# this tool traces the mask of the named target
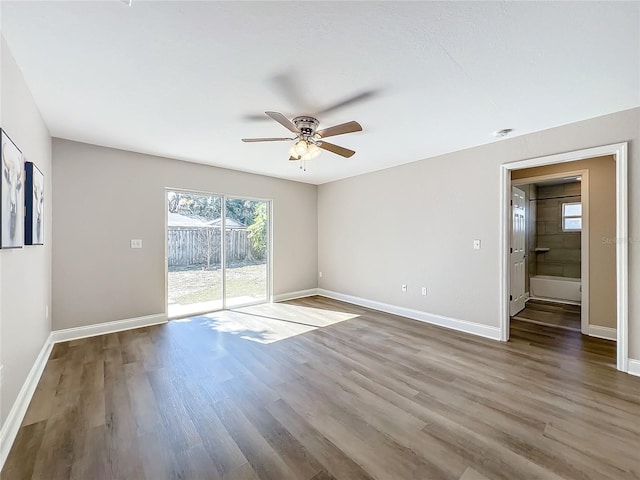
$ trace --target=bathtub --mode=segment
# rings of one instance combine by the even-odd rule
[[[555,301],[564,303],[577,304],[581,304],[581,279],[577,278],[571,278],[540,275],[530,277],[530,298]]]

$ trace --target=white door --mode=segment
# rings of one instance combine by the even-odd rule
[[[510,262],[511,266],[510,291],[510,317],[524,309],[525,305],[525,237],[526,233],[525,224],[525,195],[523,191],[515,187],[512,187],[512,226]]]

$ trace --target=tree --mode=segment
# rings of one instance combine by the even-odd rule
[[[233,219],[246,226],[253,222],[256,214],[256,209],[258,202],[250,200],[236,199],[227,199],[226,204],[226,213],[227,217]]]
[[[221,214],[221,198],[217,196],[204,195],[187,193],[182,192],[170,191],[168,194],[168,208],[170,213],[176,213],[188,216],[196,216],[208,220],[220,218]]]
[[[251,242],[255,259],[263,259],[265,256],[267,243],[266,239],[267,235],[267,205],[264,201],[259,203],[253,202],[258,204],[255,209],[255,215],[252,224],[248,227],[249,231],[249,235],[248,236]]]

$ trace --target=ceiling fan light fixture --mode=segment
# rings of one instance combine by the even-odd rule
[[[354,155],[355,151],[325,141],[324,139],[333,136],[362,131],[362,127],[358,122],[352,121],[315,131],[320,124],[316,118],[308,116],[299,116],[291,120],[279,112],[269,111],[264,113],[296,135],[294,138],[243,138],[242,142],[296,141],[289,149],[289,160],[301,160],[301,167],[304,171],[306,161],[317,158],[324,149],[348,159]]]
[[[307,152],[308,148],[307,142],[305,140],[301,140],[297,142],[295,146],[295,150],[299,156],[303,156]]]
[[[301,156],[297,153],[296,149],[296,145],[294,144],[289,150],[288,154],[289,152],[290,157],[294,158],[298,158]]]

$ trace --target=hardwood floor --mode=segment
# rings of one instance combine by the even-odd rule
[[[572,305],[546,301],[531,299],[526,302],[525,309],[518,313],[513,318],[524,321],[533,323],[576,331],[581,331],[581,307],[578,305]]]
[[[577,479],[640,479],[640,379],[615,371],[615,343],[513,320],[510,343],[501,343],[318,297],[278,304],[263,305],[56,345],[3,471],[2,479],[128,479],[226,479],[320,480],[335,479],[460,479],[464,480]]]

